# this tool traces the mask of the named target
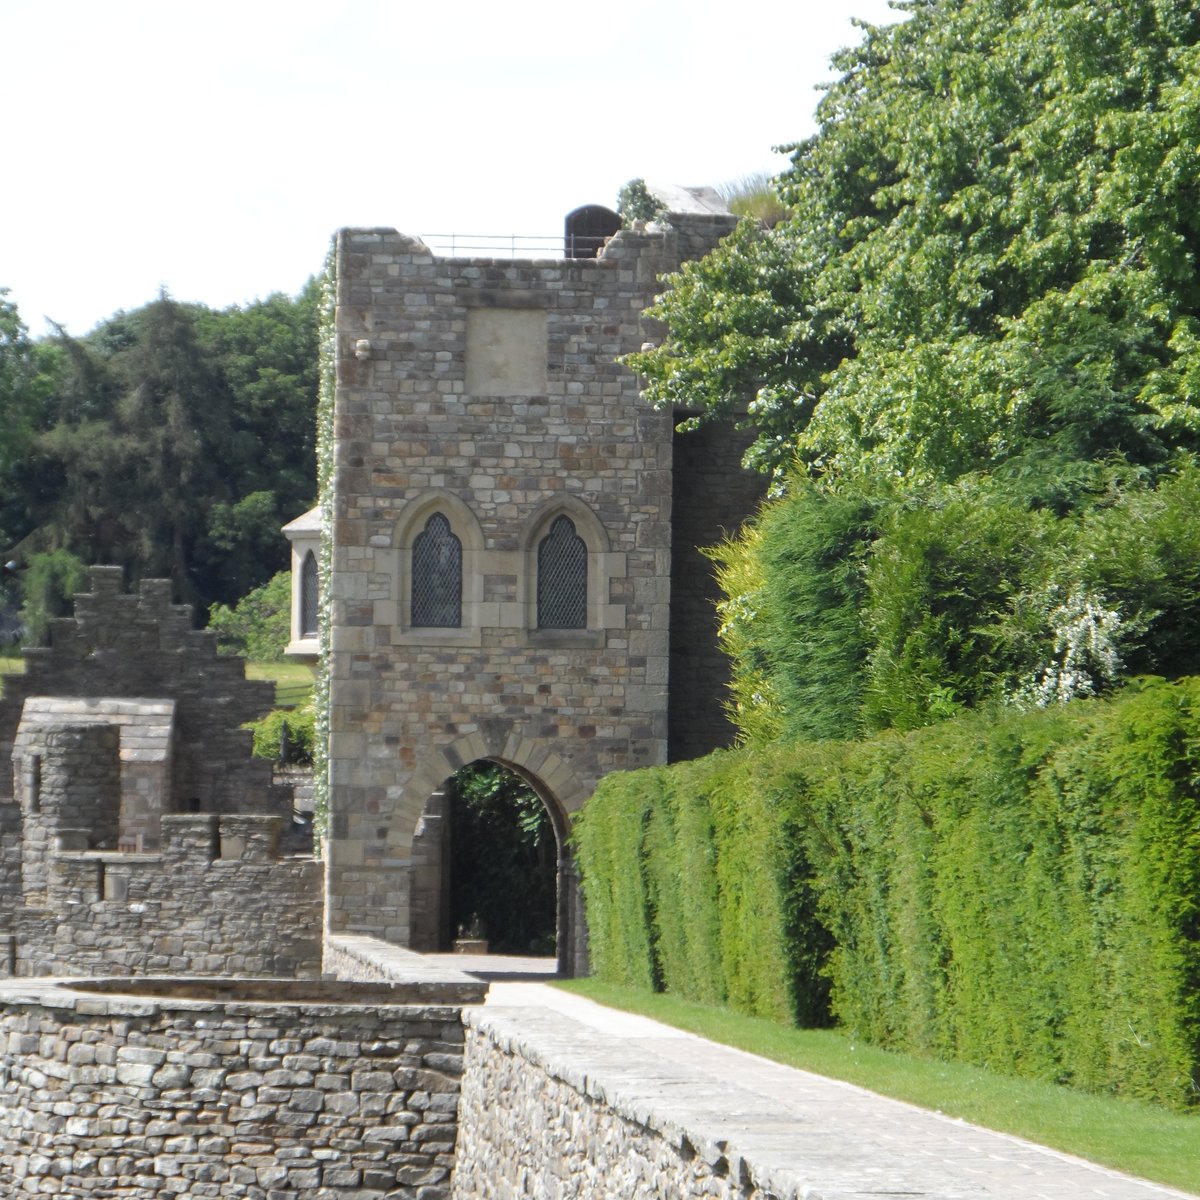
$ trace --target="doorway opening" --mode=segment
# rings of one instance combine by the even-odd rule
[[[551,804],[529,778],[494,760],[478,760],[461,768],[427,801],[413,841],[412,945],[416,950],[538,957],[563,956],[569,913],[564,920],[563,899],[572,891],[562,876],[569,867],[564,824]]]
[[[497,763],[485,761],[464,767],[447,782],[450,819],[450,922],[455,938],[482,938],[492,954],[550,956],[556,952],[558,843],[546,805],[524,779]]]

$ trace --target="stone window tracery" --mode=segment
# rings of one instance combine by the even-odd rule
[[[423,530],[413,542],[411,573],[411,626],[418,627],[458,628],[462,626],[462,543],[453,532],[447,517],[436,511],[427,520]]]
[[[587,627],[587,597],[588,551],[584,540],[577,534],[574,522],[567,515],[559,515],[552,523],[548,534],[539,542],[537,552],[537,627],[541,629],[583,629]]]

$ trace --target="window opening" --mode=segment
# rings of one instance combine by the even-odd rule
[[[547,535],[538,546],[537,623],[540,629],[583,629],[587,624],[587,548],[569,517],[562,515],[555,519]]]
[[[300,636],[304,638],[316,637],[318,633],[319,615],[319,579],[317,563],[313,551],[308,551],[302,564],[301,577],[300,618]]]
[[[462,551],[460,539],[452,533],[448,519],[440,513],[435,513],[427,521],[423,531],[414,541],[412,554],[411,626],[454,628],[461,626],[462,606]]]

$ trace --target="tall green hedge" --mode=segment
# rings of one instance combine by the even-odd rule
[[[1146,680],[1109,701],[1086,701],[1030,713],[973,714],[908,734],[720,753],[694,763],[608,777],[585,808],[575,834],[583,878],[594,969],[602,976],[806,1025],[834,1019],[874,1043],[1184,1107],[1200,1101],[1200,678],[1170,684]]]

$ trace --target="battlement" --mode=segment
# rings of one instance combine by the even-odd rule
[[[288,816],[288,797],[272,789],[270,764],[250,756],[250,735],[242,726],[269,711],[275,698],[272,683],[246,679],[244,659],[219,654],[214,633],[192,629],[191,609],[172,603],[170,580],[141,580],[134,592],[123,591],[123,574],[119,567],[99,566],[90,569],[90,590],[75,597],[73,615],[52,622],[49,645],[24,650],[25,674],[8,676],[0,702],[0,762],[12,756],[24,716],[32,724],[75,718],[144,727],[151,714],[136,707],[145,704],[173,704],[169,761],[162,760],[167,798],[157,805],[160,813],[186,808],[210,812],[246,811]],[[147,848],[155,846],[157,813],[147,810],[131,833],[140,834]],[[129,728],[121,737],[122,756],[131,763],[134,731]],[[0,774],[0,804],[9,789]],[[60,706],[68,698],[76,703],[71,713]],[[129,787],[126,798],[131,805],[136,787]]]
[[[192,630],[189,609],[173,604],[168,581],[144,580],[133,594],[123,591],[120,569],[100,567],[91,571],[91,591],[76,598],[75,616],[55,622],[50,646],[27,652],[27,675],[10,677],[0,705],[0,751],[6,746],[12,759],[11,790],[0,790],[0,924],[10,936],[0,971],[26,975],[177,972],[312,977],[320,972],[321,866],[312,859],[281,855],[282,834],[291,817],[290,795],[272,786],[270,764],[250,756],[250,735],[240,725],[271,707],[273,685],[245,680],[243,660],[218,656],[214,635]]]

